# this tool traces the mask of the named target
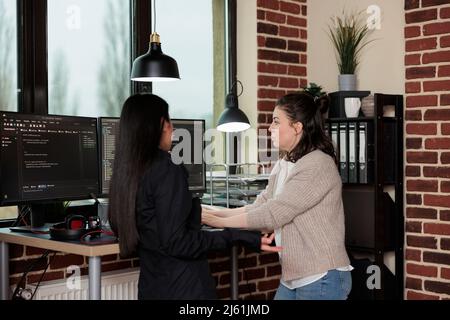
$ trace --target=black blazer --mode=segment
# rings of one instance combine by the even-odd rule
[[[210,273],[207,258],[207,251],[213,249],[225,249],[238,242],[251,247],[258,252],[260,247],[260,234],[256,232],[228,229],[221,231],[204,231],[200,230],[201,208],[199,199],[192,199],[192,195],[188,189],[187,172],[183,165],[175,165],[167,152],[159,151],[156,159],[142,178],[138,190],[136,204],[137,225],[139,234],[140,275],[138,289],[138,299],[216,299],[215,283]]]

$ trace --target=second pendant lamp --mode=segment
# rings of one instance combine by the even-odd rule
[[[169,81],[179,80],[180,78],[178,66],[176,60],[162,52],[161,43],[159,34],[155,32],[156,28],[156,0],[153,0],[154,7],[153,11],[154,17],[154,32],[152,33],[149,47],[149,51],[145,54],[137,58],[133,63],[131,75],[131,80],[134,81],[146,82]]]
[[[219,119],[218,123],[217,130],[229,133],[246,131],[251,127],[249,119],[243,111],[239,109],[238,97],[233,90],[238,82],[242,87],[242,92],[243,90],[242,83],[238,80],[233,86],[230,91],[226,98],[226,106]]]

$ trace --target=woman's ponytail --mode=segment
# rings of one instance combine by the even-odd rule
[[[319,97],[317,95],[314,100],[317,108],[317,111],[322,115],[326,114],[328,112],[330,103],[330,98],[327,93]]]

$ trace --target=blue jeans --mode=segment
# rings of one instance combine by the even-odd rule
[[[324,277],[308,285],[292,290],[289,289],[282,284],[279,287],[274,298],[276,300],[346,300],[351,290],[352,284],[351,272],[345,271],[330,270]]]

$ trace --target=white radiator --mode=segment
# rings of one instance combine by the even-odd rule
[[[128,270],[123,270],[106,273],[102,273],[101,288],[101,300],[137,300],[137,287],[139,275],[139,269],[126,269]],[[81,277],[80,289],[69,289],[66,284],[66,279],[41,283],[37,292],[34,298],[36,300],[88,300],[88,277],[86,276]],[[35,287],[32,287],[34,292]]]

